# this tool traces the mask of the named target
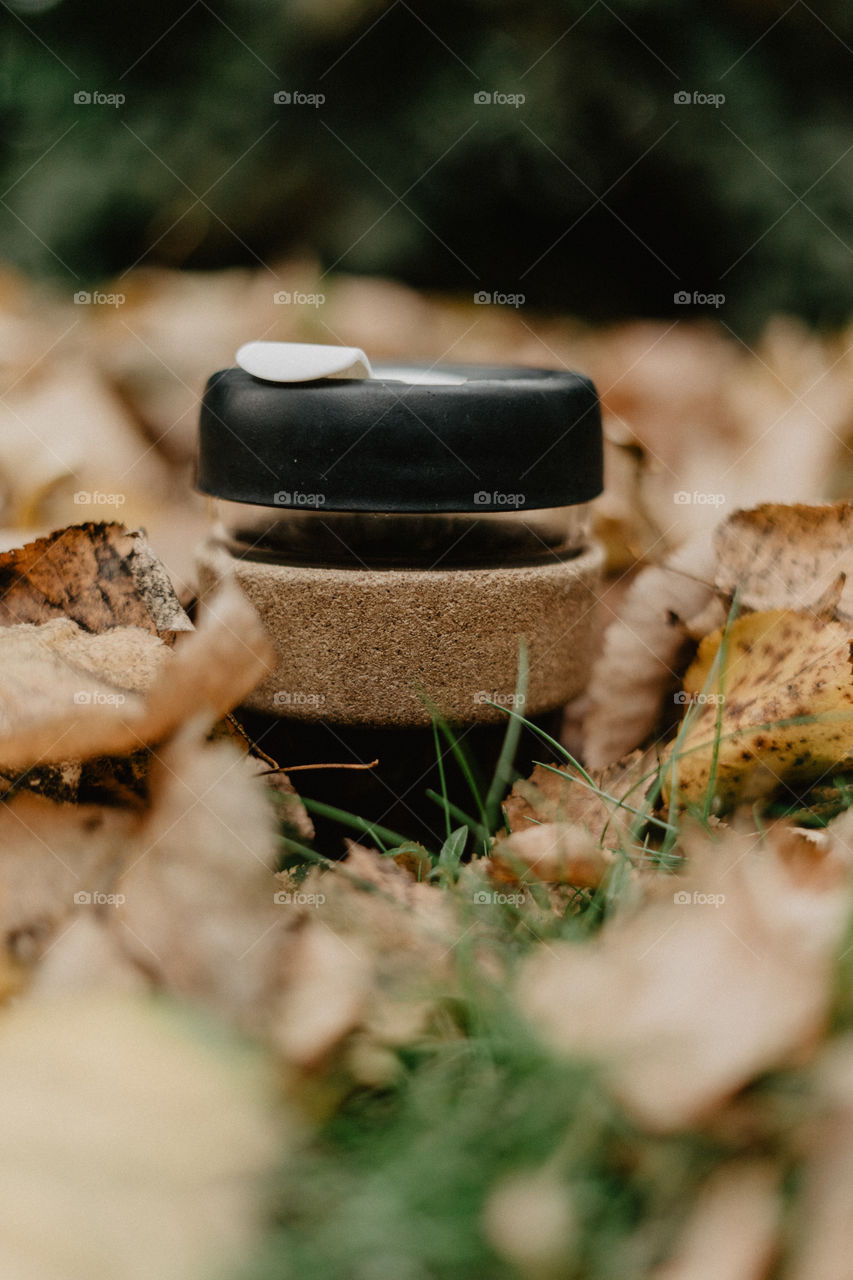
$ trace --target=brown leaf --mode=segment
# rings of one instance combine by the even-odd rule
[[[829,1044],[815,1071],[818,1098],[823,1113],[819,1122],[811,1127],[802,1176],[803,1188],[793,1220],[793,1255],[785,1272],[786,1280],[849,1280],[853,1248],[853,1221],[849,1190],[853,1176],[853,1038],[849,1033]]]
[[[231,1041],[194,1030],[192,1020],[150,1000],[98,993],[52,999],[26,999],[4,1014],[0,1050],[0,1156],[5,1192],[0,1203],[0,1275],[18,1280],[132,1280],[155,1274],[169,1280],[192,1280],[237,1270],[259,1242],[264,1204],[263,1184],[291,1140],[268,1068]]]
[[[779,1189],[779,1171],[771,1161],[745,1160],[721,1164],[703,1186],[686,1226],[670,1259],[653,1273],[652,1280],[756,1280],[767,1280],[777,1249],[777,1232],[780,1224],[782,1205]]]
[[[111,918],[124,950],[146,971],[171,990],[206,1001],[241,1019],[258,1019],[275,976],[275,957],[288,919],[274,901],[273,869],[278,851],[276,822],[262,783],[252,775],[244,754],[225,741],[204,745],[191,725],[157,754],[151,771],[151,808],[138,825],[122,859],[125,868],[116,879],[114,891],[123,897]]]
[[[642,569],[629,589],[620,616],[605,631],[603,650],[594,666],[589,685],[591,708],[584,722],[584,753],[586,763],[593,768],[605,767],[641,745],[672,717],[673,705],[671,699],[694,648],[688,629],[689,620],[705,608],[714,595],[709,581],[711,562],[705,541],[682,549],[665,566]]]
[[[504,804],[505,817],[512,836],[536,828],[536,823],[561,824],[579,828],[593,844],[601,843],[605,849],[618,850],[623,836],[635,820],[635,810],[641,810],[644,796],[656,770],[656,762],[652,753],[637,751],[605,769],[589,773],[594,785],[590,786],[572,765],[556,769],[537,765],[529,779],[517,781]],[[499,850],[506,837],[500,835],[494,847]]]
[[[24,795],[0,804],[0,942],[24,960],[33,959],[81,908],[74,895],[88,896],[87,910],[92,910],[92,896],[109,890],[133,828],[132,815],[91,806],[57,804],[40,797]]]
[[[384,1048],[403,1044],[420,1035],[437,1003],[437,985],[452,972],[453,950],[461,929],[450,897],[435,885],[418,882],[394,861],[350,841],[347,856],[334,870],[310,872],[295,892],[287,877],[278,881],[288,898],[280,907],[298,926],[284,937],[279,993],[271,1014],[271,1034],[285,1060],[300,1070],[318,1069],[343,1042],[363,1059],[366,1046]]]
[[[117,626],[139,627],[156,635],[191,629],[191,624],[174,593],[167,575],[140,532],[132,533],[119,524],[88,524],[67,527],[18,549],[0,555],[0,626],[10,627],[23,623],[43,623],[58,616],[71,619],[88,632],[99,633]]]
[[[288,955],[287,977],[272,1025],[274,1044],[285,1059],[303,1072],[322,1068],[333,1050],[365,1020],[370,999],[373,974],[372,957],[364,942],[350,937],[344,939],[322,924],[310,923],[296,935]]]
[[[198,628],[170,650],[153,636],[144,639],[134,628],[125,628],[110,637],[91,637],[85,642],[71,620],[56,619],[42,627],[0,628],[0,768],[5,772],[25,769],[36,762],[47,764],[126,754],[167,739],[188,717],[203,716],[209,728],[248,693],[267,671],[271,645],[256,614],[234,583],[227,582],[211,597],[202,611]],[[159,669],[143,695],[115,688],[92,674],[100,665],[94,654],[107,653],[109,675],[132,670],[127,683],[139,685],[142,668],[136,665],[140,656],[156,651]],[[129,646],[126,663],[116,657],[124,645]],[[81,653],[86,653],[86,671],[78,664]]]
[[[836,949],[845,927],[850,904],[849,888],[809,887],[795,881],[770,847],[756,852],[755,836],[728,834],[713,844],[702,832],[685,840],[692,875],[660,879],[661,899],[610,918],[596,939],[583,945],[551,944],[527,961],[518,990],[520,1007],[556,1048],[573,1057],[593,1057],[601,1062],[621,1103],[649,1130],[668,1130],[703,1122],[722,1103],[756,1077],[810,1053],[826,1026],[832,995],[831,977]]]
[[[612,865],[612,855],[600,847],[578,826],[570,826],[565,823],[541,823],[516,833],[497,843],[489,860],[505,882],[533,880],[570,885],[577,888],[598,888]]]
[[[830,505],[815,505],[766,503],[751,510],[737,511],[716,530],[714,541],[717,564],[715,579],[718,589],[731,597],[737,590],[739,602],[744,609],[809,611],[849,621],[853,618],[853,504],[842,502]]]

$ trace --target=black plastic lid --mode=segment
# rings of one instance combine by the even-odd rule
[[[282,507],[381,512],[425,512],[498,511],[566,506],[587,502],[602,492],[603,480],[601,419],[597,394],[590,379],[575,373],[522,367],[385,365],[375,367],[372,379],[328,379],[288,384],[263,381],[236,367],[211,376],[201,406],[197,485],[202,492],[230,501]]]

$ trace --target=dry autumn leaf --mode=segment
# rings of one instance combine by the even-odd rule
[[[174,632],[193,629],[174,592],[167,573],[140,532],[130,532],[120,524],[87,524],[66,527],[27,545],[0,555],[0,626],[8,627],[26,623],[40,624],[59,617],[72,620],[88,632],[100,633],[116,626],[133,626],[170,639]]]
[[[792,1256],[785,1280],[848,1280],[853,1249],[853,1220],[851,1216],[849,1190],[853,1173],[853,1052],[853,1039],[849,1032],[825,1048],[817,1067],[817,1089],[823,1115],[807,1136],[806,1160],[803,1175],[803,1196],[795,1214],[792,1233]]]
[[[101,993],[53,1000],[31,998],[0,1019],[0,1073],[4,1082],[0,1102],[0,1273],[11,1280],[162,1280],[201,1280],[241,1265],[256,1238],[263,1208],[262,1184],[288,1140],[280,1107],[275,1108],[273,1082],[262,1064],[232,1042],[194,1032],[191,1020],[161,1003]]]
[[[273,872],[278,851],[275,817],[262,782],[247,771],[245,757],[234,744],[223,741],[204,745],[191,725],[157,754],[151,776],[152,806],[130,833],[110,887],[120,899],[109,919],[124,951],[146,972],[171,991],[207,1002],[243,1022],[259,1018],[275,979],[277,954],[288,919],[275,905]]]
[[[700,1122],[757,1075],[811,1049],[824,1031],[832,997],[829,979],[850,906],[848,886],[804,885],[795,881],[770,844],[756,857],[754,837],[730,833],[712,846],[703,833],[687,839],[691,875],[661,881],[661,899],[613,917],[594,940],[585,944],[556,943],[535,953],[523,968],[518,991],[520,1006],[549,1042],[568,1056],[600,1060],[617,1097],[643,1126],[669,1131]]]
[[[624,759],[602,770],[594,770],[586,776],[572,766],[557,768],[537,765],[529,778],[517,781],[503,805],[505,819],[512,838],[542,824],[563,824],[577,829],[589,842],[610,850],[618,849],[624,836],[642,809],[644,796],[656,773],[656,761],[652,753],[636,751]],[[499,852],[506,837],[500,836],[496,838],[495,853]]]
[[[719,590],[730,597],[736,592],[740,607],[758,611],[779,609],[830,614],[842,620],[853,620],[853,505],[841,502],[832,505],[768,504],[734,513],[715,531],[714,542],[717,564],[715,581]]]
[[[94,637],[87,644],[74,623],[59,619],[41,626],[0,628],[0,771],[22,771],[37,762],[48,764],[127,754],[165,739],[192,715],[205,714],[211,726],[240,701],[267,671],[271,646],[256,614],[234,583],[224,583],[205,605],[198,628],[172,650],[133,627],[122,628],[117,638]],[[130,646],[130,674],[123,689],[98,678],[93,651],[104,651],[109,659],[109,674],[114,680],[122,669],[114,651],[122,645]],[[143,695],[128,690],[138,684],[138,657],[149,659],[157,648],[156,675]]]
[[[670,1259],[653,1273],[651,1280],[735,1280],[765,1280],[777,1251],[776,1234],[780,1224],[783,1204],[779,1184],[779,1171],[772,1161],[747,1160],[725,1163],[716,1170],[700,1193],[698,1201]]]
[[[711,563],[706,541],[681,549],[666,565],[643,568],[629,588],[620,616],[606,631],[601,655],[595,663],[589,684],[591,707],[584,721],[584,756],[591,768],[603,768],[641,745],[672,716],[673,704],[665,700],[676,691],[680,676],[694,649],[688,623],[713,601],[714,592],[709,582]]]
[[[612,854],[595,843],[582,827],[559,823],[540,823],[509,836],[495,846],[489,862],[499,878],[508,882],[533,880],[570,885],[576,888],[598,888],[614,862]]]
[[[664,758],[662,776],[665,797],[676,793],[681,803],[701,804],[710,786],[724,808],[768,795],[784,784],[794,785],[814,781],[845,762],[853,750],[853,673],[850,655],[850,632],[844,624],[782,610],[748,614],[702,640],[696,660],[685,675],[685,693],[690,721]]]

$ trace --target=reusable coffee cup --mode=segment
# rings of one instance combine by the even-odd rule
[[[277,667],[247,700],[253,710],[305,723],[382,728],[427,728],[436,710],[454,725],[499,724],[516,698],[520,641],[526,644],[530,671],[523,713],[531,717],[559,708],[584,688],[593,651],[593,615],[603,553],[589,538],[589,502],[602,490],[602,435],[598,397],[591,380],[575,372],[519,367],[371,364],[359,349],[252,342],[238,351],[238,366],[212,375],[201,404],[197,486],[214,500],[215,525],[198,558],[202,594],[227,573],[233,574],[263,620],[277,652]]]

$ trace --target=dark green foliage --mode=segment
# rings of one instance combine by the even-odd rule
[[[853,153],[845,155],[850,140],[853,10],[842,2],[801,5],[657,1],[607,4],[472,0],[353,3],[216,0],[132,7],[63,0],[40,13],[32,0],[18,0],[17,10],[7,8],[0,78],[2,197],[3,255],[28,271],[54,275],[70,288],[124,269],[138,259],[197,267],[265,261],[305,247],[342,270],[391,273],[423,287],[524,293],[529,304],[608,318],[622,314],[685,315],[672,299],[677,290],[725,294],[725,305],[708,311],[747,331],[775,311],[793,311],[824,325],[844,319],[853,303]],[[77,90],[126,94],[123,106],[74,105]],[[325,94],[323,106],[274,104],[273,93],[282,90]],[[475,104],[476,91],[526,95],[523,106]],[[723,106],[674,103],[678,91],[726,95]]]

